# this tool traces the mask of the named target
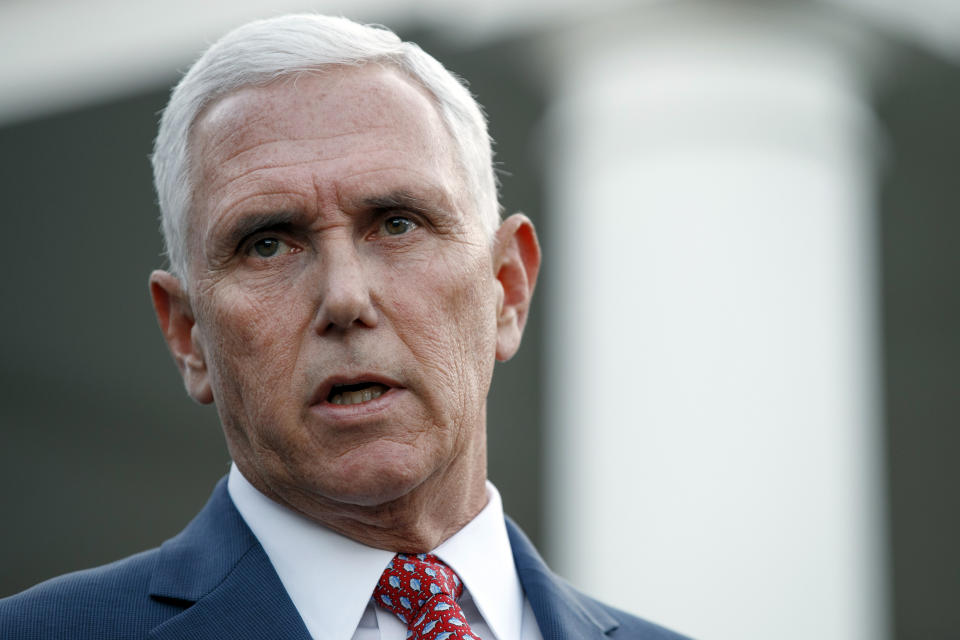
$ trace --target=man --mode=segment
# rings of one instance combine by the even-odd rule
[[[485,404],[495,359],[507,360],[518,350],[541,257],[531,221],[518,213],[501,222],[485,120],[467,91],[431,57],[385,30],[320,16],[289,16],[243,26],[212,46],[176,87],[161,122],[153,163],[171,269],[150,274],[150,289],[159,323],[191,398],[216,405],[234,465],[203,511],[182,533],[159,548],[104,567],[52,580],[0,603],[0,638],[524,638],[596,637],[664,639],[680,636],[579,595],[549,572],[521,532],[503,517],[499,494],[486,480]]]

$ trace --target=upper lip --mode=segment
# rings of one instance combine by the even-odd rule
[[[339,385],[350,385],[364,383],[374,383],[381,384],[390,388],[401,388],[404,386],[399,382],[382,374],[368,373],[354,374],[344,375],[339,374],[328,377],[319,385],[312,397],[310,404],[313,405],[325,402],[329,396],[334,386]]]

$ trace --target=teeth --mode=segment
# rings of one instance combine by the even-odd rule
[[[370,401],[379,397],[387,390],[383,385],[375,385],[364,389],[353,391],[345,391],[334,394],[330,399],[330,403],[338,405],[351,405],[358,404]]]

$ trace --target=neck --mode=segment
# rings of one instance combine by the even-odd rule
[[[475,459],[459,460],[445,469],[439,470],[415,488],[400,497],[379,504],[361,505],[348,503],[302,491],[278,493],[254,474],[248,474],[240,467],[244,477],[259,491],[272,500],[297,512],[315,522],[351,539],[371,547],[397,552],[424,553],[433,550],[472,520],[487,505],[485,448]]]
[[[485,483],[481,482],[476,486],[459,493],[456,500],[438,499],[436,494],[424,497],[409,495],[386,504],[324,514],[322,518],[313,518],[319,523],[343,535],[368,546],[397,552],[424,553],[433,550],[477,516],[487,503]]]

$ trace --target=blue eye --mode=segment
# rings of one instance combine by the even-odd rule
[[[408,218],[401,216],[394,216],[387,218],[384,222],[384,230],[389,235],[399,235],[407,232],[415,228],[416,224]]]

